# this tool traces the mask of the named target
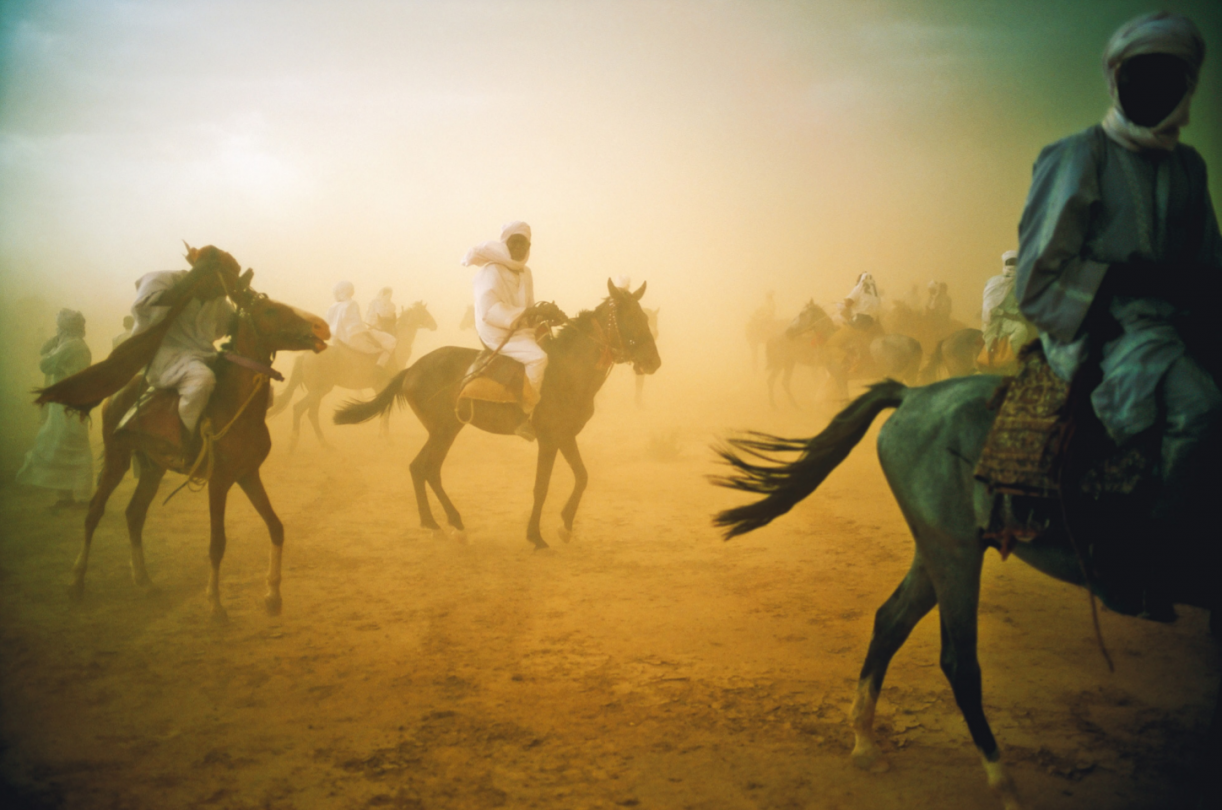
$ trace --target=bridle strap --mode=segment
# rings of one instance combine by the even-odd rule
[[[234,364],[267,376],[270,378],[280,382],[284,381],[284,376],[269,365],[261,363],[250,358],[231,352],[221,352],[220,356],[226,360]]]

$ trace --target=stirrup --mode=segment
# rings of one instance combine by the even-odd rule
[[[536,441],[537,437],[532,420],[528,417],[521,421],[515,429],[514,434],[523,438],[530,442]]]

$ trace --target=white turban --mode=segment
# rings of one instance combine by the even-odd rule
[[[503,225],[501,236],[501,241],[507,243],[510,237],[514,235],[523,235],[529,242],[531,239],[531,231],[530,227],[527,223],[520,221],[514,221]]]
[[[1189,123],[1189,109],[1205,53],[1205,43],[1199,30],[1187,17],[1167,12],[1156,12],[1138,17],[1125,24],[1113,34],[1104,52],[1104,68],[1113,105],[1103,120],[1104,131],[1112,140],[1132,151],[1150,148],[1171,151],[1178,143],[1180,128]],[[1121,66],[1130,58],[1148,54],[1168,54],[1184,61],[1188,69],[1188,89],[1178,106],[1161,122],[1151,127],[1137,126],[1126,117],[1119,98],[1117,76]]]
[[[1003,272],[1006,267],[1011,267],[1017,263],[1018,254],[1016,250],[1006,250],[1001,256],[1003,264]]]
[[[334,296],[337,301],[346,301],[351,299],[354,294],[354,285],[348,281],[341,281],[336,284],[333,289]]]
[[[630,277],[626,275],[620,275],[615,278],[614,283],[616,287],[625,291],[629,290],[631,283]]]
[[[501,265],[515,272],[521,272],[527,267],[524,261],[516,261],[511,258],[507,245],[508,239],[514,235],[522,235],[529,241],[531,237],[530,227],[526,222],[514,221],[503,226],[501,237],[501,241],[490,241],[479,244],[469,250],[460,263],[465,266],[484,266],[488,264],[496,264]]]

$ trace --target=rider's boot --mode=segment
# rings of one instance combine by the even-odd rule
[[[536,441],[537,435],[530,415],[525,415],[514,431],[515,435],[519,436],[530,442]]]

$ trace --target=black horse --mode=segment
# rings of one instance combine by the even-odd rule
[[[562,454],[574,473],[574,489],[562,511],[561,539],[570,539],[574,519],[588,476],[575,439],[594,412],[594,399],[615,364],[631,362],[638,374],[654,374],[661,364],[647,316],[639,303],[647,287],[644,283],[635,293],[620,289],[608,280],[609,296],[592,311],[584,311],[559,330],[555,338],[543,344],[549,359],[539,402],[531,416],[539,444],[532,512],[526,538],[539,549],[548,547],[540,532],[540,517],[558,450]],[[523,418],[518,405],[480,402],[466,423],[455,412],[460,385],[479,350],[449,346],[434,350],[397,375],[371,402],[350,401],[335,412],[336,424],[358,424],[388,411],[395,400],[409,404],[430,435],[410,466],[422,527],[440,532],[429,506],[426,485],[430,485],[445,512],[452,533],[461,538],[465,530],[463,520],[442,487],[441,466],[459,431],[468,423],[493,434],[513,434]]]

